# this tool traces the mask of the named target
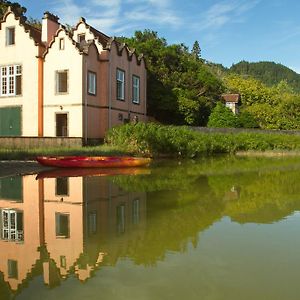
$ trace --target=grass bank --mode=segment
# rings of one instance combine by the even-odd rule
[[[13,149],[0,148],[0,160],[33,160],[36,156],[43,155],[87,155],[92,156],[101,155],[105,156],[116,155],[133,155],[159,157],[180,157],[191,158],[207,156],[216,154],[237,153],[259,155],[259,153],[265,153],[269,156],[275,155],[300,155],[300,136],[294,135],[288,135],[250,132],[244,133],[206,133],[194,131],[185,126],[165,126],[152,123],[147,124],[141,123],[136,124],[128,124],[111,129],[107,134],[105,144],[91,147],[61,148]]]
[[[139,123],[135,125],[129,124],[114,128],[109,131],[106,138],[106,144],[115,147],[122,147],[123,150],[140,155],[151,156],[170,156],[189,157],[191,158],[224,153],[234,153],[242,151],[275,151],[273,152],[292,151],[295,153],[300,153],[300,136],[292,135],[271,134],[247,132],[248,133],[207,133],[197,132],[183,126],[165,126],[152,123],[147,124]]]
[[[104,145],[98,145],[100,146],[88,147],[61,148],[47,148],[25,149],[14,149],[0,148],[0,160],[34,160],[37,156],[50,155],[79,155],[100,156],[121,155],[132,154],[128,152],[123,147]]]

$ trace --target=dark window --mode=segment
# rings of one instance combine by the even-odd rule
[[[90,212],[88,215],[88,232],[89,236],[90,236],[97,233],[97,212]]]
[[[14,45],[15,43],[15,29],[14,27],[10,27],[6,29],[6,45]]]
[[[132,80],[132,99],[133,103],[138,104],[140,103],[140,77],[133,75]]]
[[[60,178],[56,178],[56,195],[59,196],[68,196],[69,194],[69,178],[67,177],[64,177]]]
[[[133,203],[132,218],[133,224],[135,224],[135,225],[139,223],[140,219],[140,201],[139,199],[135,199],[134,201],[133,199]]]
[[[96,73],[89,71],[88,72],[88,76],[87,80],[88,86],[88,94],[95,95],[96,95],[96,81],[97,83],[96,76],[97,78]]]
[[[125,100],[125,72],[123,70],[117,69],[117,79],[116,77],[117,83],[117,99],[120,100]]]
[[[122,234],[125,233],[125,206],[124,204],[117,206],[117,232],[118,234]]]
[[[60,38],[59,41],[59,48],[60,50],[64,50],[65,46],[65,43],[64,38]]]
[[[69,214],[56,213],[55,218],[56,216],[56,237],[63,238],[68,238],[70,237],[69,222]]]
[[[79,34],[78,37],[78,43],[86,42],[85,41],[85,34]]]
[[[56,113],[56,136],[59,137],[67,137],[68,135],[68,118],[67,114],[62,114],[58,113],[57,115]]]
[[[18,265],[17,261],[13,260],[8,260],[8,276],[9,278],[18,279]]]
[[[60,256],[60,265],[62,268],[66,268],[66,257],[64,256]]]
[[[68,91],[68,71],[66,70],[62,71],[57,71],[56,74],[56,93],[67,93]]]

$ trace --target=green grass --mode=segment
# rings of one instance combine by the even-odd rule
[[[300,136],[293,135],[258,133],[204,133],[191,130],[187,127],[181,126],[167,126],[151,123],[146,124],[142,123],[135,124],[128,124],[111,129],[107,134],[106,139],[106,144],[98,146],[88,147],[62,148],[61,147],[53,148],[21,149],[8,149],[0,148],[0,159],[5,160],[29,160],[41,155],[86,155],[90,156],[99,155],[107,156],[114,155],[133,155],[157,157],[185,157],[189,158],[200,157],[224,153],[234,153],[242,151],[266,151],[300,153]]]
[[[238,151],[300,151],[300,136],[294,135],[255,133],[203,133],[191,130],[183,126],[165,126],[152,123],[147,124],[139,123],[135,125],[129,124],[111,129],[108,133],[106,139],[107,144],[112,146],[121,147],[125,150],[139,155],[152,156],[163,156],[198,157],[222,153],[234,153]]]
[[[35,160],[36,156],[49,155],[82,155],[97,156],[101,156],[122,155],[131,154],[120,147],[105,145],[99,145],[101,146],[85,147],[63,148],[62,147],[56,148],[46,148],[24,149],[10,149],[0,148],[0,160]]]

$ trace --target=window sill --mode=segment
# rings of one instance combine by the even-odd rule
[[[6,98],[20,98],[24,96],[22,95],[0,95],[0,97],[1,99]]]

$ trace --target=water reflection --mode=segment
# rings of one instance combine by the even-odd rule
[[[176,167],[170,166],[156,167],[140,176],[78,176],[74,174],[70,177],[55,172],[29,176],[0,178],[0,293],[5,299],[20,293],[33,278],[41,276],[45,285],[52,288],[58,286],[73,273],[82,283],[92,277],[96,270],[104,266],[115,266],[119,259],[127,256],[135,265],[154,266],[170,252],[185,252],[190,243],[196,248],[200,241],[201,233],[226,216],[239,223],[273,223],[300,209],[300,173],[293,163],[290,169],[284,165],[262,169],[262,161],[258,161],[261,166],[258,172],[256,167],[239,172],[228,172],[228,165],[234,166],[235,161],[216,163],[188,163]]]

